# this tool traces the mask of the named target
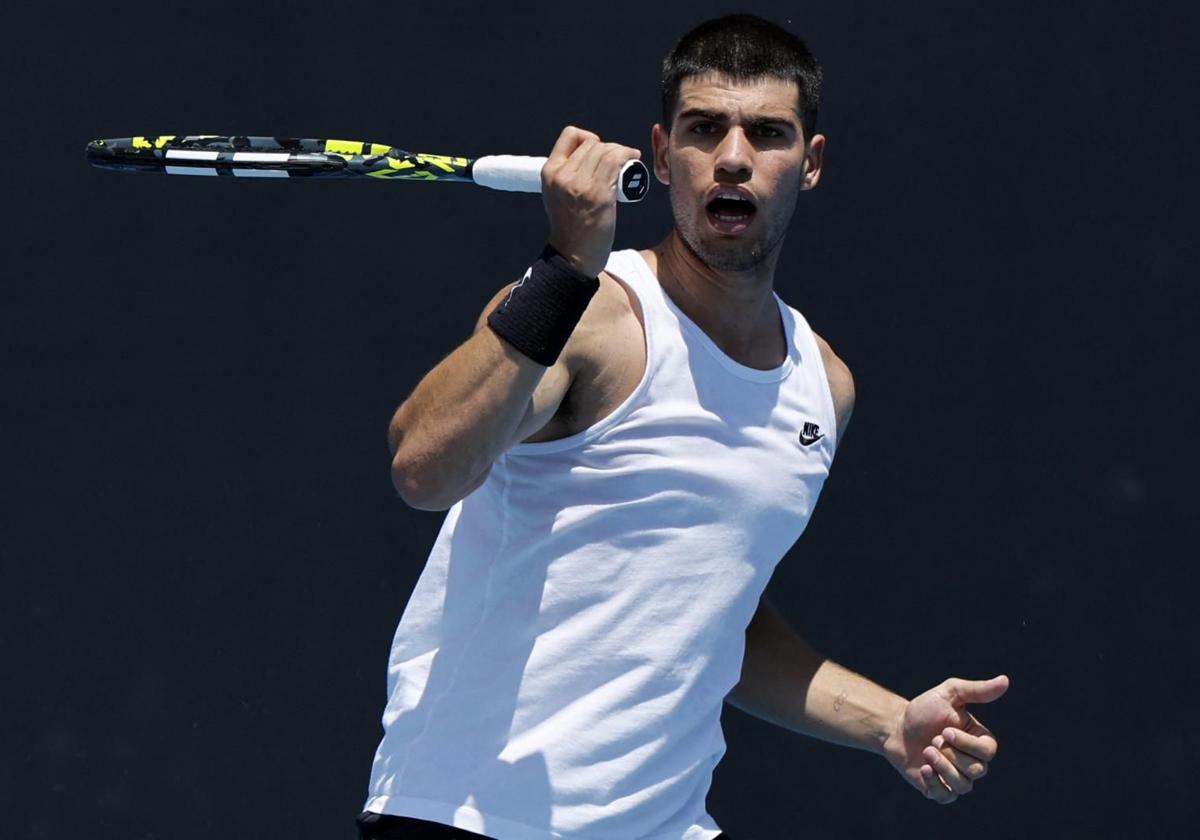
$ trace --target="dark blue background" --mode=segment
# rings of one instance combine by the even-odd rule
[[[627,12],[611,5],[419,6],[370,4],[22,5],[7,13],[0,66],[5,105],[3,284],[0,288],[0,558],[4,676],[0,702],[0,834],[24,838],[352,837],[379,734],[389,640],[442,517],[407,509],[389,484],[386,423],[422,374],[467,336],[483,304],[539,251],[547,230],[539,199],[454,185],[268,182],[123,176],[88,169],[82,147],[92,137],[201,132],[361,138],[444,154],[545,153],[567,122],[649,151],[660,58],[684,30],[728,5],[671,1]],[[737,840],[781,837],[1183,833],[1195,820],[1195,547],[1196,128],[1194,27],[1165,4],[1070,3],[754,4],[740,6],[783,22],[807,40],[825,67],[826,168],[818,190],[802,195],[776,285],[851,366],[858,385],[857,411],[811,527],[777,570],[768,592],[807,638],[834,659],[910,697],[949,676],[1011,675],[1009,695],[976,713],[999,735],[1001,754],[975,792],[946,808],[925,801],[878,758],[791,734],[725,707],[728,753],[715,774],[708,809]],[[656,185],[646,203],[622,209],[617,247],[648,246],[670,229],[666,191]]]

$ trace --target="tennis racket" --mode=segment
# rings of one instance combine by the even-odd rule
[[[535,193],[541,191],[540,173],[547,157],[496,155],[471,158],[409,152],[383,144],[348,140],[206,135],[164,135],[92,140],[87,147],[87,159],[96,167],[127,172],[150,172],[181,175],[286,178],[364,177],[381,180],[459,182],[472,183],[493,189]],[[649,171],[642,161],[632,158],[621,168],[618,180],[618,201],[635,203],[645,197],[649,186]]]

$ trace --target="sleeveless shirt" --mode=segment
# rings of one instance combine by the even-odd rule
[[[838,427],[820,350],[805,319],[776,295],[788,356],[775,370],[752,369],[732,360],[673,303],[637,250],[613,252],[606,268],[636,294],[643,312],[647,367],[636,389],[611,414],[582,432],[559,440],[516,444],[496,460],[485,482],[450,509],[395,632],[389,659],[383,736],[374,758],[365,810],[432,820],[505,840],[708,840],[721,832],[704,805],[714,768],[726,750],[720,722],[723,700],[740,678],[746,630],[776,564],[805,528],[833,460]]]

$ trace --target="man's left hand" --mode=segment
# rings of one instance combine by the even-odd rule
[[[989,680],[979,681],[950,678],[908,702],[893,732],[884,743],[884,754],[891,765],[928,798],[946,805],[972,790],[975,782],[986,774],[989,762],[996,756],[998,744],[991,732],[963,707],[969,703],[988,703],[1002,696],[1009,687],[1008,676],[1000,675]]]

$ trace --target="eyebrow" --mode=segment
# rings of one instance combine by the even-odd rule
[[[687,118],[698,118],[720,123],[730,122],[728,114],[712,111],[697,107],[691,107],[681,112],[676,119],[681,120]],[[784,124],[796,129],[798,122],[790,117],[752,117],[745,122],[752,126],[760,126],[776,124]]]

